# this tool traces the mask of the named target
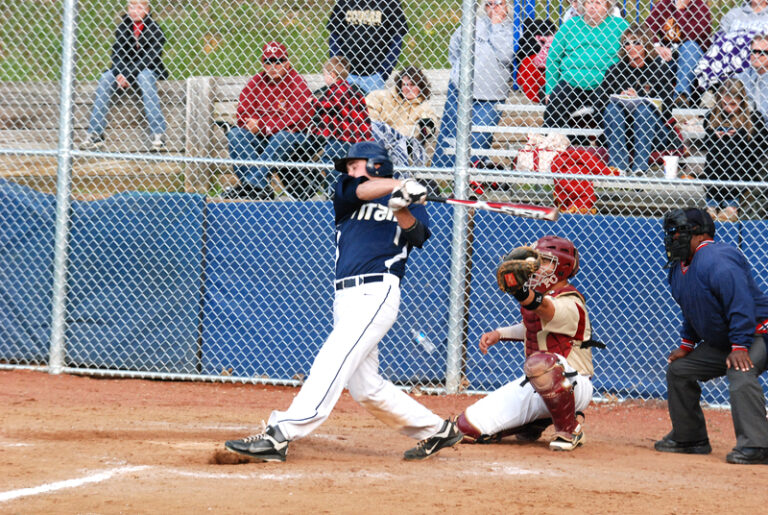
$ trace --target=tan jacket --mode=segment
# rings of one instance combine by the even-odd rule
[[[437,123],[436,115],[429,102],[420,98],[415,101],[408,101],[399,97],[393,89],[371,91],[366,98],[370,118],[388,124],[402,134],[409,137],[416,135],[415,128],[419,119],[428,118]]]

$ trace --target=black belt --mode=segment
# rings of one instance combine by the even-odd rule
[[[335,281],[335,290],[337,291],[352,287],[358,286],[364,284],[380,282],[384,282],[384,274],[374,274],[376,275],[357,276],[339,280]]]

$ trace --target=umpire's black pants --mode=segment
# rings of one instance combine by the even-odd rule
[[[670,438],[679,442],[687,442],[707,439],[706,422],[700,405],[701,387],[698,381],[705,381],[725,375],[728,381],[732,415],[737,441],[736,448],[751,447],[759,447],[768,448],[768,420],[766,416],[765,398],[758,378],[766,369],[768,362],[765,343],[762,336],[756,336],[748,353],[755,367],[747,371],[740,371],[726,367],[726,358],[731,350],[716,348],[703,341],[689,354],[672,362],[667,369],[668,405],[673,428]]]

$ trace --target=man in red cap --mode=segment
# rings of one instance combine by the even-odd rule
[[[296,147],[306,141],[306,133],[311,117],[311,92],[306,82],[297,71],[292,68],[286,47],[281,42],[271,41],[263,46],[261,59],[264,70],[252,77],[240,94],[237,110],[237,123],[227,134],[230,157],[235,160],[256,161],[284,161],[291,155]],[[274,197],[270,184],[270,170],[268,166],[234,165],[234,172],[239,178],[239,185],[223,192],[223,198],[242,198],[256,200],[270,200]]]

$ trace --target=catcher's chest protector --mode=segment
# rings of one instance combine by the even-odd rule
[[[535,312],[521,308],[521,313],[526,331],[525,344],[525,353],[526,357],[531,355],[532,353],[542,351],[556,353],[561,355],[567,358],[572,348],[572,338],[566,335],[554,333],[547,333],[543,335],[546,343],[546,348],[541,348],[539,342],[539,336],[542,331],[542,326],[540,318]],[[565,294],[575,294],[581,296],[577,289],[572,285],[568,285],[563,288],[550,292],[549,295],[555,297]]]

